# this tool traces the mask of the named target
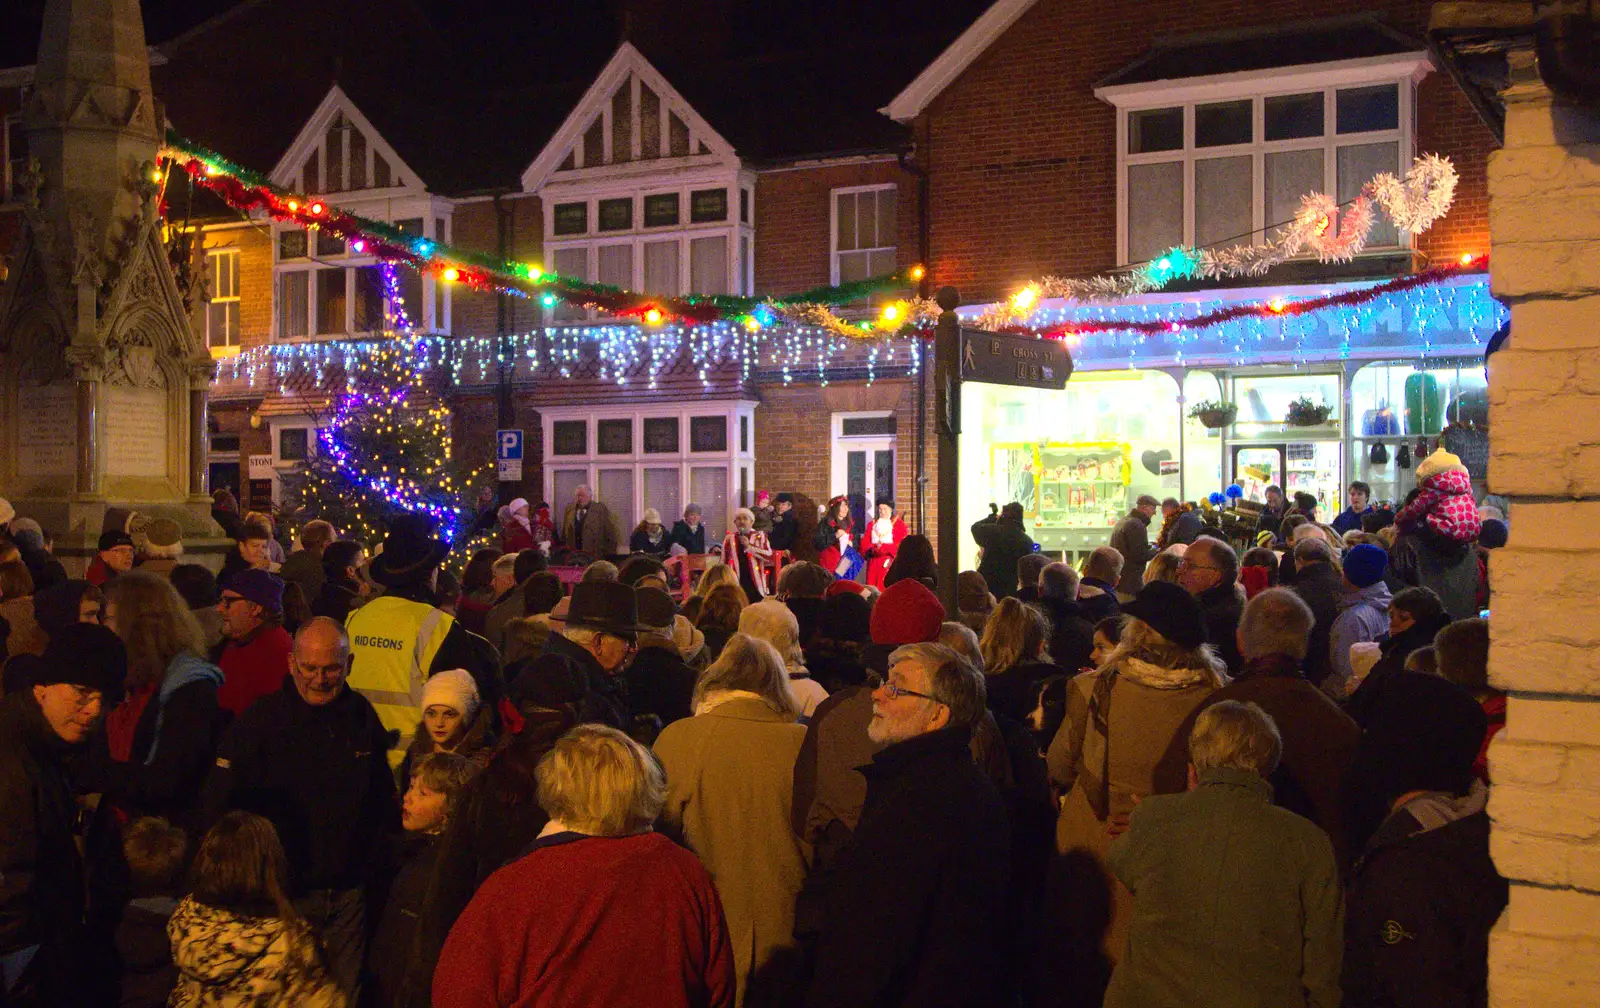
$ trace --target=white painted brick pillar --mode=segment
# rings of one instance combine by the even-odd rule
[[[1530,51],[1511,52],[1505,145],[1489,159],[1492,289],[1512,306],[1512,338],[1490,361],[1491,490],[1511,498],[1511,540],[1493,559],[1490,679],[1509,693],[1508,726],[1491,747],[1493,855],[1500,871],[1512,881],[1509,907],[1497,925],[1490,946],[1491,1003],[1495,1008],[1600,1006],[1600,113],[1558,103],[1538,78]]]

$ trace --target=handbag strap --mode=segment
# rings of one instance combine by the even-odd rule
[[[1089,724],[1097,728],[1102,737],[1102,758],[1098,781],[1087,782],[1095,786],[1086,789],[1086,795],[1098,819],[1103,822],[1109,817],[1110,803],[1109,764],[1110,736],[1109,728],[1111,691],[1118,674],[1115,669],[1106,669],[1097,681],[1089,703]]]

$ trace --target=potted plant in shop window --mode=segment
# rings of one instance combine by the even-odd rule
[[[1233,423],[1237,415],[1237,405],[1232,402],[1216,400],[1203,400],[1190,409],[1188,416],[1198,420],[1205,428],[1218,429]]]
[[[1302,396],[1290,402],[1285,420],[1288,426],[1306,427],[1317,426],[1327,423],[1331,415],[1332,407],[1326,404],[1314,404],[1309,397]]]

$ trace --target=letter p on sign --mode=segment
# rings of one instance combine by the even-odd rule
[[[523,480],[522,466],[524,446],[523,433],[522,429],[509,429],[496,431],[497,478],[503,482],[513,482]]]

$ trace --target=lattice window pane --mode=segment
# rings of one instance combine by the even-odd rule
[[[643,245],[644,269],[644,292],[655,294],[676,295],[682,293],[680,285],[679,272],[681,254],[679,241],[675,239],[667,241],[648,242]]]
[[[633,244],[601,245],[597,251],[598,279],[599,283],[631,289],[633,285]]]
[[[1195,161],[1195,245],[1202,248],[1248,240],[1252,227],[1252,157],[1245,156],[1204,159]]]
[[[682,512],[682,482],[679,467],[675,467],[645,468],[643,474],[644,505],[648,508],[655,508],[661,515],[664,523],[669,527]]]
[[[728,489],[728,471],[725,465],[692,467],[690,471],[690,501],[701,505],[705,522],[711,535],[720,536],[729,524]]]
[[[560,521],[565,509],[571,502],[576,489],[581,485],[587,484],[587,469],[556,469],[553,474],[553,488],[552,511],[555,520]]]
[[[1264,159],[1264,173],[1265,221],[1269,238],[1275,238],[1282,226],[1292,222],[1301,205],[1301,199],[1305,194],[1321,191],[1324,177],[1323,149],[1316,149],[1267,153]]]
[[[694,293],[707,294],[728,294],[728,259],[727,236],[719,236],[691,239],[691,288]]]
[[[309,271],[296,271],[281,274],[279,278],[279,335],[281,339],[303,338],[308,335],[308,303]]]
[[[1394,142],[1339,147],[1337,153],[1337,198],[1342,205],[1358,196],[1366,182],[1380,172],[1396,173],[1398,169],[1398,144]],[[1368,238],[1368,247],[1394,246],[1399,243],[1398,230],[1383,215],[1378,214]]]
[[[605,504],[611,512],[620,534],[628,535],[637,523],[634,513],[634,469],[630,468],[599,469],[597,476],[596,498]]]
[[[1183,162],[1166,162],[1154,164],[1129,166],[1127,170],[1128,198],[1128,258],[1130,262],[1141,262],[1157,256],[1183,241]]]

